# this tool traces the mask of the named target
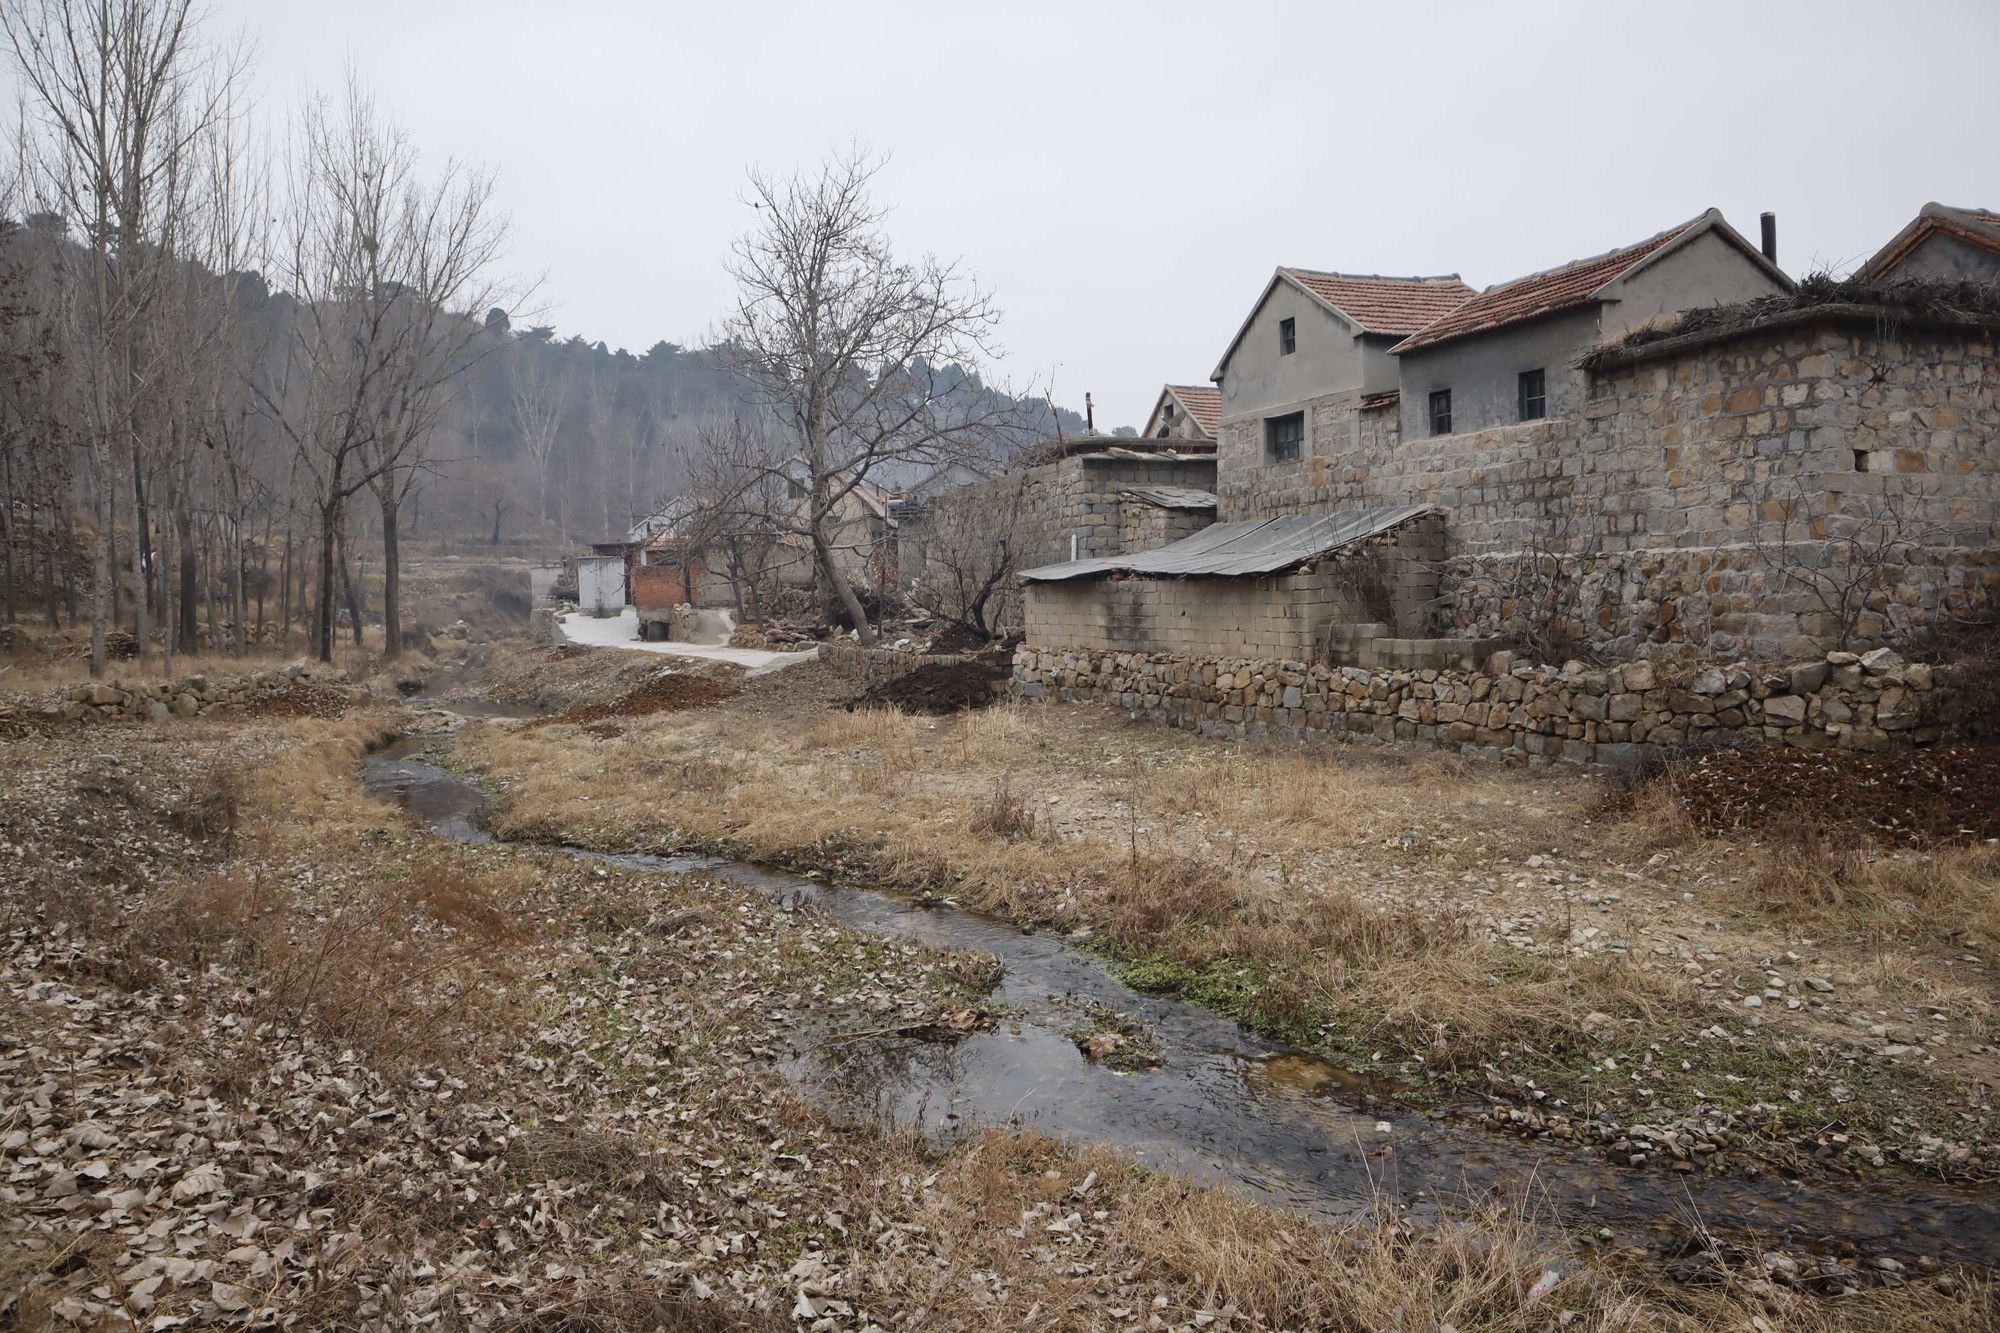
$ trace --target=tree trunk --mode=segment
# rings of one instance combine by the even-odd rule
[[[876,632],[869,622],[865,610],[846,577],[838,567],[833,549],[822,534],[821,524],[812,524],[811,541],[820,575],[831,587],[850,619],[860,644],[871,647],[876,641]]]
[[[338,502],[328,502],[320,506],[320,540],[317,599],[313,617],[312,651],[319,661],[331,663],[333,659],[333,642],[335,594],[336,529],[338,517]]]
[[[115,579],[113,568],[112,531],[114,517],[115,487],[109,456],[108,441],[98,438],[93,440],[92,450],[98,523],[94,540],[91,645],[91,676],[101,679],[105,673],[107,620],[114,615]]]
[[[349,614],[352,642],[357,649],[363,644],[363,625],[361,607],[346,550],[343,524],[338,533],[338,563],[344,601]]]
[[[133,468],[132,477],[132,568],[135,584],[132,597],[134,616],[136,661],[143,665],[150,651],[150,630],[151,592],[149,568],[151,551],[150,532],[146,514],[140,465],[135,440],[132,461]]]
[[[184,497],[175,496],[173,517],[178,551],[178,603],[179,639],[184,651],[197,642],[199,636],[198,613],[199,587],[198,550],[195,539],[192,515]]]
[[[381,494],[382,539],[384,548],[384,583],[383,604],[385,661],[394,661],[402,652],[402,635],[400,623],[400,563],[399,556],[398,505],[392,477],[387,479]]]

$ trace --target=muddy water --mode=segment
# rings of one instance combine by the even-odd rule
[[[1358,1080],[1323,1060],[1264,1039],[1203,1008],[1132,991],[1100,961],[1061,942],[964,910],[923,906],[899,894],[841,887],[719,859],[577,852],[573,854],[640,870],[710,876],[747,886],[790,910],[814,910],[860,931],[928,945],[978,949],[997,957],[1005,969],[993,1002],[1011,1012],[999,1028],[948,1044],[905,1038],[822,1043],[804,1021],[785,1072],[841,1108],[870,1110],[936,1131],[1013,1121],[1068,1138],[1115,1144],[1155,1168],[1203,1181],[1222,1181],[1275,1204],[1336,1216],[1390,1201],[1420,1216],[1487,1194],[1550,1205],[1567,1226],[1611,1229],[1614,1245],[1648,1245],[1692,1220],[1733,1239],[1830,1254],[1936,1256],[1989,1266],[2000,1258],[2000,1205],[1989,1195],[1894,1180],[1880,1193],[1782,1181],[1670,1175],[1616,1168],[1585,1153],[1425,1119],[1395,1106],[1391,1087]],[[367,783],[446,836],[481,842],[489,798],[474,785],[410,756],[423,742],[407,740],[368,759]],[[1088,1061],[1067,1035],[1090,1002],[1132,1016],[1156,1034],[1161,1066],[1154,1072],[1120,1074]]]

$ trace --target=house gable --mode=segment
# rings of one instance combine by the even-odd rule
[[[2000,215],[1985,210],[1953,207],[1931,202],[1855,275],[1869,283],[1906,279],[2000,281]]]

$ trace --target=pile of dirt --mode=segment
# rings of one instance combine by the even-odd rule
[[[854,706],[894,706],[913,714],[941,715],[990,706],[999,696],[995,685],[1008,673],[1005,661],[989,656],[952,663],[925,664],[895,678],[874,685],[852,701]]]
[[[354,702],[353,696],[342,688],[295,680],[278,689],[263,694],[243,707],[243,716],[260,719],[303,718],[333,719],[342,716]]]
[[[1859,831],[1888,842],[1920,844],[1944,841],[1968,842],[2000,837],[2000,748],[1958,747],[1881,754],[1772,748],[1719,750],[1686,759],[1673,767],[1671,776],[1677,800],[1699,826],[1710,831],[1781,829],[1807,819],[1823,829]]]
[[[591,728],[586,725],[620,718],[681,711],[704,706],[734,697],[740,692],[737,686],[701,676],[662,671],[643,683],[610,700],[579,705],[557,714],[526,722],[520,730],[527,731],[558,724],[580,725],[598,735],[611,734],[604,727]]]

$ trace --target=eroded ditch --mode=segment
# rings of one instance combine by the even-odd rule
[[[1122,984],[1103,961],[1048,935],[1032,934],[980,914],[879,890],[842,886],[717,858],[608,853],[565,847],[566,853],[640,871],[712,877],[750,888],[786,910],[812,910],[858,931],[926,945],[980,950],[998,959],[1003,970],[990,1004],[1006,1016],[997,1027],[946,1042],[896,1034],[834,1039],[802,1019],[781,1072],[835,1110],[948,1135],[965,1126],[1020,1123],[1055,1135],[1115,1145],[1152,1168],[1200,1181],[1221,1181],[1273,1204],[1336,1217],[1391,1204],[1421,1219],[1469,1199],[1492,1196],[1533,1201],[1570,1227],[1624,1246],[1670,1250],[1692,1230],[1748,1245],[1827,1256],[1941,1260],[1991,1267],[2000,1256],[2000,1215],[1991,1196],[1902,1177],[1880,1189],[1715,1174],[1667,1176],[1620,1168],[1581,1152],[1426,1119],[1398,1106],[1390,1088],[1356,1078],[1332,1063],[1248,1032],[1231,1020],[1189,1003],[1140,993]],[[427,740],[413,737],[369,756],[365,783],[446,837],[483,842],[492,798],[475,783],[415,757]],[[1126,1013],[1147,1031],[1157,1046],[1157,1068],[1119,1073],[1087,1058],[1074,1038],[1080,1012]]]

